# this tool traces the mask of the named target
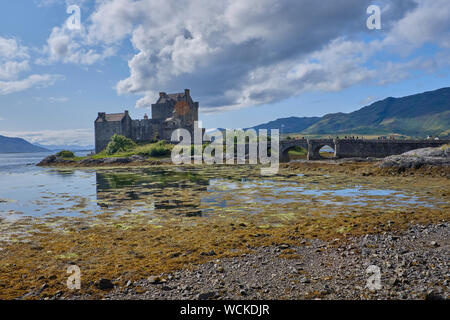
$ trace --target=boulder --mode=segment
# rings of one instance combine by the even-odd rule
[[[70,164],[75,162],[72,160],[64,159],[55,155],[50,155],[37,164],[37,166],[48,166],[60,164]]]
[[[409,151],[400,155],[389,156],[384,159],[380,165],[381,168],[397,167],[400,168],[413,168],[417,169],[423,166],[450,166],[450,146],[447,145],[442,147],[436,148],[426,148]]]

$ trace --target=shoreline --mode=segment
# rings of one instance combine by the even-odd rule
[[[350,168],[349,172],[353,174],[358,171],[358,167],[364,166],[368,169],[361,174],[368,176],[371,175],[397,175],[401,176],[410,175],[425,175],[446,177],[450,178],[450,147],[447,145],[436,148],[427,148],[419,149],[407,152],[400,155],[395,155],[384,158],[350,158],[310,160],[301,159],[279,164],[280,168],[290,168],[295,169],[300,166],[309,167],[328,165],[346,166]],[[83,168],[129,168],[159,166],[157,165],[178,166],[173,164],[171,158],[166,157],[156,158],[146,157],[139,155],[134,155],[126,157],[117,157],[93,158],[87,157],[77,160],[62,157],[55,154],[47,157],[35,165],[40,167],[63,168],[72,168],[76,169]],[[181,166],[202,166],[206,165],[205,163],[199,164],[189,163],[191,164],[181,164]],[[357,170],[353,170],[353,165]]]
[[[412,175],[439,177],[445,177],[450,178],[450,166],[444,165],[426,165],[416,168],[390,167],[380,167],[383,159],[369,159],[349,158],[347,159],[333,159],[311,160],[295,160],[288,163],[280,163],[280,168],[305,169],[312,171],[319,171],[330,172],[334,171],[326,168],[320,170],[325,166],[339,167],[351,174],[359,174],[365,176],[414,176]],[[117,159],[105,162],[95,161],[82,164],[78,162],[67,160],[53,164],[36,164],[37,167],[60,169],[99,169],[101,170],[118,168],[123,169],[131,168],[129,169],[149,168],[159,166],[178,166],[183,167],[200,166],[206,166],[206,164],[173,164],[169,158],[157,160],[134,161],[130,160],[123,161],[122,158],[104,158],[107,159]],[[215,164],[212,166],[240,166],[240,164]],[[243,166],[253,166],[248,164],[243,164]],[[252,165],[256,167],[261,165]]]
[[[199,300],[214,299],[225,300],[292,299],[296,300],[311,299],[337,300],[342,299],[401,299],[434,300],[449,299],[449,256],[450,240],[448,236],[450,229],[449,223],[443,222],[438,224],[425,225],[415,225],[402,232],[387,232],[351,238],[344,241],[327,241],[304,239],[299,240],[297,245],[280,245],[251,248],[251,252],[238,257],[217,259],[196,266],[191,270],[187,269],[134,281],[122,278],[113,280],[118,285],[113,289],[106,292],[102,299],[124,300],[140,300],[144,299],[161,300]],[[380,278],[381,290],[372,290],[367,287],[369,275],[366,271],[371,264],[380,267]],[[72,295],[70,299],[90,299],[95,297],[90,295]]]

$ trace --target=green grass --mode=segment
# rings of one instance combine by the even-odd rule
[[[60,157],[67,158],[74,158],[74,153],[71,151],[65,150],[61,150],[63,151],[58,152],[56,155]]]
[[[159,158],[166,157],[170,156],[173,145],[165,143],[164,141],[159,141],[155,143],[137,144],[126,151],[120,151],[110,155],[107,154],[105,150],[102,151],[94,155],[86,157],[85,158],[99,159],[104,158],[129,157],[135,155],[139,155],[147,157],[155,158]]]
[[[293,148],[293,149],[289,151],[289,155],[300,156],[306,156],[308,152],[306,149],[300,147],[297,147]]]

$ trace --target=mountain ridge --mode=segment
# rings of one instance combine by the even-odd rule
[[[78,151],[90,151],[95,149],[96,148],[92,145],[85,145],[87,146],[79,145],[52,145],[48,144],[34,143],[34,145],[47,149],[51,151],[59,151],[63,150]]]
[[[375,102],[358,110],[348,113],[339,112],[327,114],[322,117],[296,117],[282,118],[252,127],[254,129],[281,129],[282,133],[300,133],[312,135],[339,134],[361,134],[376,135],[397,134],[416,137],[425,137],[429,135],[438,136],[450,136],[450,86],[431,91],[398,98],[390,97]],[[305,125],[311,122],[306,128]]]
[[[0,153],[26,153],[45,152],[50,151],[42,147],[36,146],[21,138],[13,137],[0,136]]]

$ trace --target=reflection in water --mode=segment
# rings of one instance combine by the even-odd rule
[[[359,208],[376,208],[382,210],[403,207],[439,207],[445,204],[423,192],[413,192],[394,188],[390,190],[368,181],[351,182],[343,184],[339,178],[325,175],[304,175],[290,172],[262,180],[258,168],[240,166],[174,167],[174,166],[163,167],[104,170],[73,170],[37,169],[30,173],[0,173],[0,218],[14,220],[28,216],[48,218],[61,217],[78,217],[89,218],[99,216],[127,216],[128,221],[138,216],[156,220],[170,219],[176,216],[200,216],[204,217],[217,216],[233,217],[259,213],[262,218],[273,215],[281,215],[308,214],[315,211],[332,214],[347,213]]]
[[[119,204],[123,204],[132,206],[136,205],[146,205],[152,210],[156,209],[165,210],[169,209],[174,213],[182,213],[188,216],[200,216],[202,212],[199,208],[200,204],[200,199],[197,193],[206,191],[209,184],[209,179],[203,178],[198,174],[188,171],[156,170],[144,169],[138,173],[126,171],[102,172],[96,172],[96,178],[97,204],[104,208],[111,208]],[[187,197],[191,201],[186,201]]]

